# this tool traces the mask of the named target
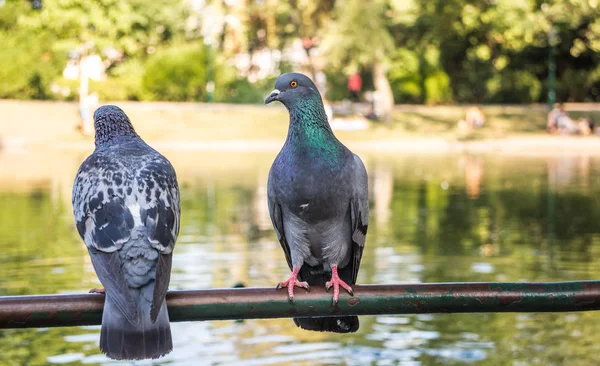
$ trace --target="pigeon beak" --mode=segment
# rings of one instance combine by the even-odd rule
[[[279,96],[280,92],[278,89],[274,89],[267,97],[264,102],[265,104],[265,105],[270,103],[273,101],[279,100]]]

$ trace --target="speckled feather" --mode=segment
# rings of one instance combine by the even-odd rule
[[[107,298],[105,308],[115,306],[126,321],[115,320],[111,331],[111,318],[104,317],[100,348],[112,358],[125,359],[156,358],[172,350],[172,344],[165,302],[165,296],[169,285],[173,249],[178,235],[180,211],[178,186],[175,172],[168,160],[145,143],[136,133],[126,115],[115,106],[103,106],[95,112],[96,149],[80,166],[73,188],[73,206],[77,229],[89,251],[96,272],[106,291]],[[137,333],[140,337],[118,338],[119,330],[126,334]]]
[[[365,243],[368,224],[368,180],[366,171],[361,159],[344,146],[334,135],[327,120],[321,98],[313,82],[302,74],[290,74],[281,75],[275,84],[279,99],[289,111],[290,123],[286,141],[270,169],[268,187],[268,201],[271,218],[291,270],[295,266],[300,266],[299,279],[311,285],[324,285],[331,275],[331,265],[337,265],[341,279],[350,284],[355,284]],[[318,331],[349,332],[358,330],[358,318],[354,317],[333,318],[295,319],[296,324],[303,328]],[[291,80],[297,80],[300,88],[293,90],[288,87]]]

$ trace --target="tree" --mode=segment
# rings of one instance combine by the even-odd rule
[[[389,32],[388,25],[390,20],[386,13],[389,4],[384,0],[365,1],[359,0],[336,1],[335,16],[333,21],[324,33],[322,46],[331,66],[337,68],[363,67],[372,69],[374,87],[381,97],[386,121],[391,121],[394,101],[392,91],[387,77],[386,63],[394,47],[393,39]]]
[[[516,1],[433,0],[418,3],[414,24],[406,26],[409,37],[402,37],[405,45],[414,50],[414,45],[433,45],[440,50],[439,63],[450,79],[451,88],[456,102],[542,102],[546,94],[542,91],[548,74],[549,32],[553,28],[559,39],[557,52],[559,95],[562,100],[583,100],[594,97],[594,85],[599,85],[598,80],[600,72],[597,68],[600,60],[594,47],[600,47],[595,41],[600,32],[600,26],[596,25],[600,9],[588,1],[565,0],[545,1],[534,0]]]
[[[207,71],[208,55],[209,51],[198,45],[190,45],[192,46],[181,47],[159,51],[148,60],[143,80],[143,85],[151,94],[155,100],[185,101],[202,101],[205,96],[205,87],[207,79]]]
[[[184,34],[186,20],[189,13],[188,5],[182,0],[175,1],[165,0],[148,1],[144,0],[116,0],[76,1],[44,0],[42,10],[23,14],[19,19],[19,25],[32,31],[49,31],[56,35],[62,42],[74,47],[82,42],[94,42],[101,50],[108,46],[123,50],[126,56],[142,56],[153,52],[154,47],[164,43],[171,42]]]
[[[34,34],[18,27],[19,15],[30,12],[37,12],[32,10],[28,3],[19,1],[9,1],[0,8],[0,44],[4,46],[4,51],[0,53],[0,98],[47,99],[49,95],[49,83],[64,66],[65,55],[55,53],[53,48],[57,37],[49,32],[42,31]]]

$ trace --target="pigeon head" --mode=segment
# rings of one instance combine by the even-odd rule
[[[295,107],[299,101],[316,101],[322,104],[321,96],[317,88],[311,79],[304,75],[299,73],[285,73],[278,77],[275,84],[275,89],[269,94],[265,100],[265,104],[268,104],[274,101],[278,101],[285,105],[289,109]]]
[[[98,146],[109,143],[120,137],[139,137],[135,131],[134,128],[126,114],[118,107],[113,105],[106,105],[98,108],[94,113],[95,141],[96,146]]]

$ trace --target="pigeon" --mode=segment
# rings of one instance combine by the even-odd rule
[[[168,160],[139,137],[126,114],[119,107],[108,105],[97,109],[94,114],[95,136],[95,150],[81,165],[76,176],[73,189],[72,202],[77,229],[87,248],[95,271],[105,290],[91,290],[105,293],[105,299],[100,338],[100,350],[110,358],[120,360],[155,359],[169,353],[173,347],[168,313],[165,298],[169,285],[173,251],[179,230],[180,216],[180,201],[176,173]]]
[[[313,82],[307,76],[297,73],[286,73],[277,78],[275,88],[265,100],[265,105],[277,100],[287,108],[290,118],[287,139],[270,169],[267,188],[269,212],[278,239],[284,251],[287,263],[292,273],[288,280],[278,284],[277,289],[287,287],[289,300],[293,301],[295,286],[309,290],[312,285],[325,285],[327,290],[333,288],[333,305],[338,303],[340,287],[353,296],[351,285],[355,284],[365,243],[368,224],[368,178],[363,162],[336,138],[328,122],[320,94]],[[343,333],[356,332],[359,327],[358,317],[354,316],[339,317],[299,318],[293,320],[298,327],[308,330]]]

